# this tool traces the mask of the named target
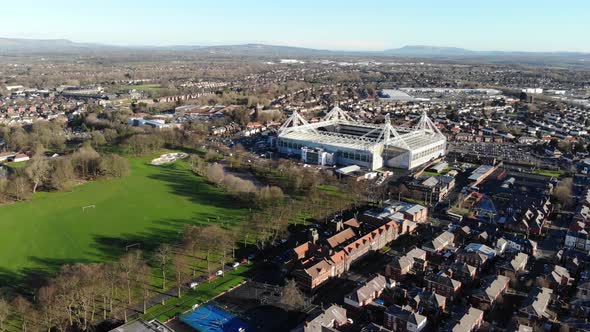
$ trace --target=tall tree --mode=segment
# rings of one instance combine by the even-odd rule
[[[207,268],[208,276],[211,276],[211,257],[212,253],[218,249],[219,243],[219,236],[222,230],[218,225],[213,224],[206,227],[203,230],[200,234],[200,241],[202,248],[206,248],[206,256]]]
[[[184,253],[180,252],[173,256],[172,262],[175,276],[175,280],[177,287],[177,297],[180,298],[181,296],[181,292],[182,284],[185,280],[186,265],[186,257]]]
[[[132,290],[132,281],[135,280],[135,276],[141,263],[141,251],[134,251],[126,254],[122,256],[119,260],[119,266],[122,273],[126,289],[127,289],[127,303],[131,305],[132,298],[131,294]]]
[[[49,183],[53,189],[60,190],[67,190],[73,185],[75,177],[74,169],[70,159],[63,157],[52,159],[53,169],[50,175]]]
[[[282,292],[280,300],[281,304],[285,305],[289,310],[299,310],[303,308],[305,302],[305,298],[304,296],[297,286],[296,282],[292,279],[287,282],[287,283]]]
[[[49,159],[44,156],[42,151],[37,151],[29,163],[25,171],[25,172],[33,184],[33,193],[35,193],[39,185],[42,185],[46,183],[50,177],[52,169]]]
[[[160,268],[161,269],[163,282],[162,283],[162,289],[166,288],[167,275],[167,271],[168,265],[172,257],[172,250],[170,246],[165,244],[157,248],[154,255],[155,260]]]
[[[195,277],[196,275],[196,270],[198,265],[199,259],[197,256],[197,252],[200,247],[200,239],[202,228],[198,226],[192,225],[187,225],[183,232],[183,244],[185,251],[190,252],[193,260],[192,264],[192,276]]]
[[[28,323],[31,312],[31,303],[23,297],[19,295],[20,296],[15,297],[11,303],[12,306],[18,315],[21,321],[21,328],[23,332],[26,332],[27,330]]]
[[[27,177],[20,175],[15,175],[8,181],[6,189],[7,193],[11,196],[16,200],[20,201],[25,200],[31,197],[32,192],[30,183]]]
[[[143,314],[146,314],[147,310],[147,301],[149,296],[151,277],[151,268],[146,263],[142,263],[138,269],[137,278],[137,282],[139,287],[141,291],[141,295],[143,304]]]
[[[570,207],[573,203],[573,182],[572,178],[566,178],[560,181],[560,182],[553,192],[553,196],[565,207]]]
[[[10,305],[7,301],[2,298],[0,298],[0,330],[4,330],[4,325],[10,314]]]

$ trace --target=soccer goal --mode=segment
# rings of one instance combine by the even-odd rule
[[[131,249],[138,248],[136,249],[141,249],[141,243],[135,243],[131,244],[125,246],[125,251],[127,252]]]
[[[85,212],[87,208],[88,209],[95,209],[95,205],[90,205],[82,207],[82,212]]]

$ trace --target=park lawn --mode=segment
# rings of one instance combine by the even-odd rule
[[[448,210],[451,212],[455,214],[462,215],[460,216],[465,216],[469,214],[469,209],[464,208],[452,207]]]
[[[333,185],[329,185],[323,184],[325,185],[320,185],[319,184],[318,189],[322,190],[329,195],[334,197],[341,198],[349,198],[350,194],[345,192],[341,189]]]
[[[550,177],[560,177],[565,174],[564,173],[562,170],[552,171],[552,170],[536,169],[534,172],[534,174]]]
[[[28,164],[30,162],[26,161],[21,161],[19,162],[13,162],[5,164],[7,166],[14,169],[25,168]]]
[[[424,206],[428,206],[424,200],[417,199],[413,198],[406,197],[402,197],[402,201],[403,200],[410,203],[423,205]]]
[[[110,261],[115,259],[124,252],[127,245],[136,244],[143,249],[151,249],[163,242],[173,242],[177,240],[181,229],[186,223],[203,224],[218,222],[228,226],[239,222],[248,210],[236,206],[231,198],[220,189],[207,184],[204,179],[193,175],[187,162],[181,161],[165,166],[153,166],[146,164],[153,156],[142,158],[130,158],[131,175],[118,179],[107,179],[86,183],[73,188],[70,192],[37,193],[31,201],[0,206],[0,280],[6,282],[16,282],[32,273],[39,272],[55,273],[65,263]],[[96,206],[87,208],[83,211],[82,206]]]
[[[183,293],[181,298],[174,297],[167,300],[164,305],[156,305],[148,309],[146,314],[141,317],[146,320],[157,319],[164,322],[191,309],[194,304],[201,304],[210,300],[220,294],[238,285],[247,280],[246,272],[251,268],[251,265],[242,265],[230,272],[226,273],[224,277],[219,277],[208,283],[204,283],[196,287],[196,289]]]
[[[145,84],[143,85],[122,85],[118,86],[119,91],[120,90],[127,90],[146,91],[156,91],[165,88],[158,84]]]

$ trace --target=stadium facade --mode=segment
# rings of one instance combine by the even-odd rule
[[[309,123],[295,111],[280,128],[277,141],[277,146],[280,152],[287,155],[300,157],[303,161],[310,164],[333,165],[357,165],[367,169],[374,170],[385,166],[394,168],[411,169],[415,168],[445,155],[447,141],[445,137],[424,112],[413,127],[393,127],[387,115],[384,124],[380,125],[363,123],[353,119],[336,105],[321,121],[314,123]]]

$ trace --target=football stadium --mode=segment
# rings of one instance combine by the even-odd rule
[[[385,166],[394,168],[411,169],[418,167],[443,156],[446,150],[446,138],[424,112],[413,126],[392,126],[388,115],[384,124],[370,124],[357,121],[353,119],[336,105],[320,122],[310,123],[295,111],[279,129],[277,145],[279,152],[287,155],[300,157],[305,163],[323,165],[356,165],[371,170],[379,169]]]

